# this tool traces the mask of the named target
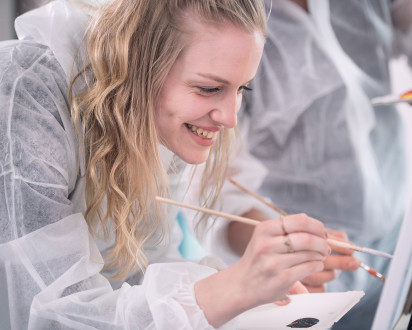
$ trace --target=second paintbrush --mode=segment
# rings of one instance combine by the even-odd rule
[[[352,243],[340,241],[332,239],[328,239],[328,243],[333,246],[349,249],[356,251],[365,253],[379,256],[388,258],[392,258],[392,255],[382,251],[375,250],[370,248],[358,246]],[[232,179],[229,179],[229,182],[236,186],[243,191],[252,196],[277,212],[283,216],[289,215],[288,213],[281,209],[280,209],[271,203],[267,201],[260,196],[246,188]]]

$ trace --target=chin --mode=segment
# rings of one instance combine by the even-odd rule
[[[196,165],[204,163],[208,159],[209,153],[209,149],[207,152],[191,153],[190,155],[186,153],[178,154],[179,157],[184,161],[189,164]]]

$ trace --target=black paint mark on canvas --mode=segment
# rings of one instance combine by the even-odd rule
[[[289,324],[287,327],[294,328],[307,328],[311,327],[319,322],[319,320],[315,318],[303,318],[296,320]]]

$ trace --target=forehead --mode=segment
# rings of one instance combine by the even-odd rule
[[[185,48],[181,55],[179,60],[189,65],[208,65],[215,66],[224,65],[229,59],[232,63],[238,61],[240,62],[245,60],[245,56],[248,57],[253,56],[254,53],[259,54],[264,44],[264,37],[261,31],[257,29],[251,32],[230,22],[205,22],[204,20],[192,18],[186,19],[185,26],[188,32],[188,36]]]
[[[178,19],[181,30],[185,36],[186,46],[189,46],[194,41],[203,39],[204,40],[211,36],[219,37],[221,30],[235,32],[233,31],[239,32],[241,31],[245,34],[255,35],[264,38],[265,32],[258,25],[254,26],[250,23],[235,23],[226,18],[219,17],[205,18],[200,14],[189,8],[181,12]]]

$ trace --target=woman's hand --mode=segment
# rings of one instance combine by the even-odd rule
[[[347,271],[353,271],[357,270],[359,266],[359,262],[356,258],[352,257],[353,250],[336,247],[332,247],[332,251],[338,254],[332,254],[326,257],[324,261],[324,267],[323,271],[310,275],[302,280],[302,284],[307,288],[309,292],[326,292],[327,283],[337,278],[342,270]],[[329,229],[327,229],[328,236],[333,239],[348,242],[347,236],[345,232]]]
[[[276,219],[264,221],[257,225],[243,256],[236,264],[196,283],[195,288],[196,299],[211,324],[215,327],[219,326],[246,310],[262,304],[281,300],[298,281],[312,274],[323,270],[325,257],[329,255],[330,249],[327,242],[325,229],[322,223],[304,214],[299,214]]]
[[[244,293],[255,306],[280,299],[287,293],[294,283],[316,272],[323,270],[323,261],[330,251],[326,238],[325,229],[322,223],[304,214],[299,214],[262,222],[256,227],[245,253],[235,267],[238,267],[244,281],[240,284],[244,289]]]

